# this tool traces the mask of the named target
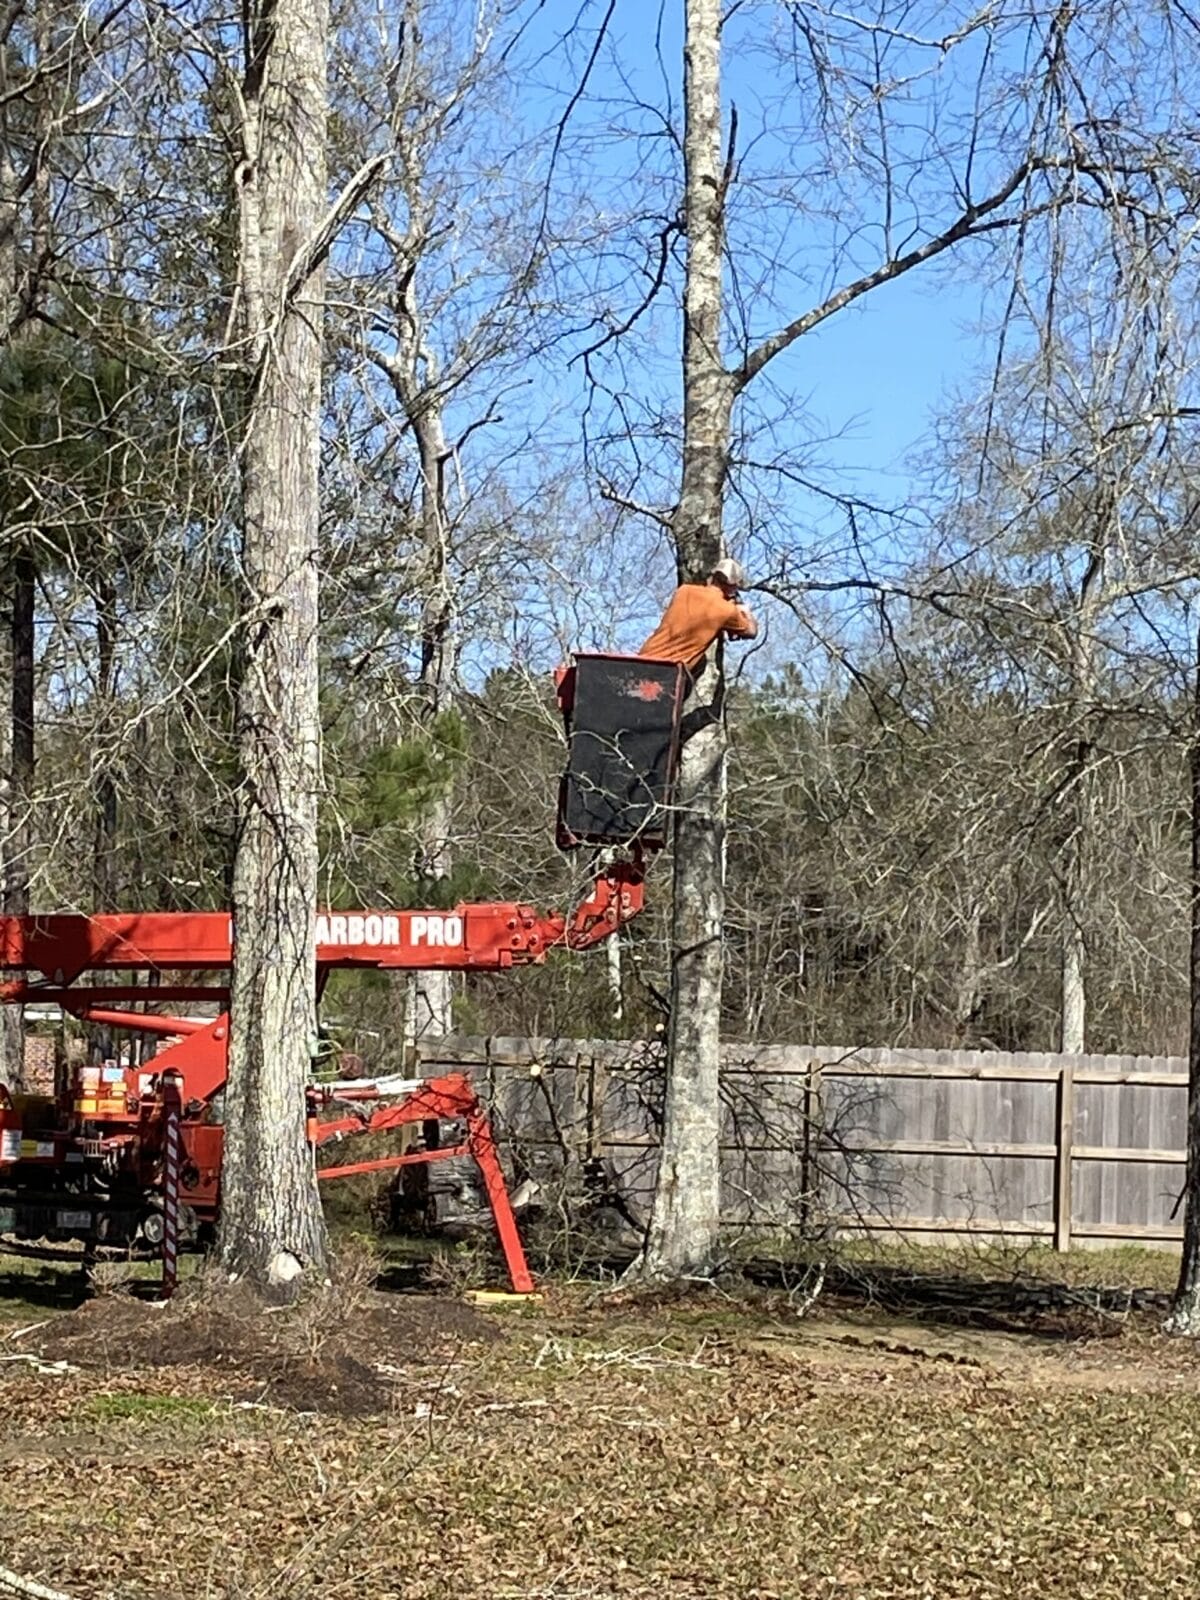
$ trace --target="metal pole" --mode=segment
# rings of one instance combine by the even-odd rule
[[[162,1090],[164,1121],[162,1271],[161,1298],[170,1299],[177,1286],[179,1229],[179,1195],[182,1148],[181,1130],[183,1077],[178,1071],[165,1071],[162,1076]]]

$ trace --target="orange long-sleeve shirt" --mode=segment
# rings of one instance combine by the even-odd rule
[[[719,634],[723,632],[735,637],[748,637],[753,626],[747,609],[726,597],[715,584],[684,584],[677,589],[658,627],[638,652],[644,656],[683,663],[690,668],[698,662]]]

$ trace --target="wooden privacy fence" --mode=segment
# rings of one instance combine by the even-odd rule
[[[730,1229],[768,1232],[809,1227],[820,1218],[846,1231],[895,1231],[912,1236],[1014,1236],[1067,1249],[1074,1243],[1175,1241],[1183,1234],[1176,1204],[1183,1180],[1188,1064],[1180,1058],[729,1045],[722,1048],[722,1219]],[[663,1073],[660,1045],[627,1042],[476,1038],[421,1044],[422,1070],[468,1069],[488,1088],[497,1120],[518,1164],[543,1181],[606,1182],[634,1212],[647,1213],[653,1191],[661,1115]]]

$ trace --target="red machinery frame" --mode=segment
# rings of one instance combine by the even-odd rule
[[[183,1209],[195,1226],[216,1222],[224,1132],[213,1103],[227,1082],[229,981],[182,981],[180,975],[221,973],[231,966],[236,928],[224,912],[0,917],[0,971],[24,975],[0,985],[0,1002],[54,1003],[84,1021],[171,1039],[144,1068],[83,1067],[58,1100],[54,1120],[21,1133],[19,1158],[0,1162],[0,1186],[16,1193],[12,1208],[41,1206],[67,1236],[93,1238],[144,1200],[150,1208],[137,1226],[150,1244],[161,1226],[165,1294],[174,1287],[178,1216]],[[604,866],[586,898],[569,914],[543,913],[515,901],[460,905],[452,910],[320,912],[314,929],[318,987],[337,969],[498,971],[542,961],[554,949],[585,950],[599,943],[643,909],[642,852],[634,846],[629,859]],[[314,1151],[340,1138],[450,1120],[466,1126],[462,1141],[318,1169],[321,1181],[469,1155],[480,1170],[514,1291],[527,1294],[533,1288],[490,1124],[467,1076],[455,1074],[435,1079],[310,1084],[307,1090],[307,1132]],[[202,1021],[125,1006],[216,1002],[220,1014]],[[137,972],[137,980],[119,985],[87,983],[89,973]],[[124,1208],[99,1195],[101,1182],[114,1185]],[[12,1155],[14,1106],[4,1112]],[[6,1202],[0,1194],[0,1231],[4,1231]]]

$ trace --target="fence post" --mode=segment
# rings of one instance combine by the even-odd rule
[[[821,1061],[810,1060],[806,1064],[803,1098],[803,1122],[801,1152],[801,1198],[800,1217],[802,1232],[806,1237],[810,1230],[814,1210],[815,1192],[815,1176],[820,1171],[817,1155],[824,1128],[824,1080]]]
[[[594,1053],[589,1057],[587,1074],[586,1145],[588,1161],[597,1161],[603,1153],[604,1103],[607,1091],[607,1072]]]
[[[163,1163],[163,1214],[161,1299],[170,1299],[177,1285],[180,1226],[179,1209],[180,1172],[182,1163],[181,1130],[183,1076],[177,1071],[167,1071],[162,1074],[162,1091],[164,1130]]]
[[[1055,1250],[1061,1252],[1069,1250],[1071,1246],[1073,1199],[1073,1148],[1075,1113],[1074,1065],[1060,1065],[1057,1083],[1057,1123],[1054,1218],[1055,1226]]]

